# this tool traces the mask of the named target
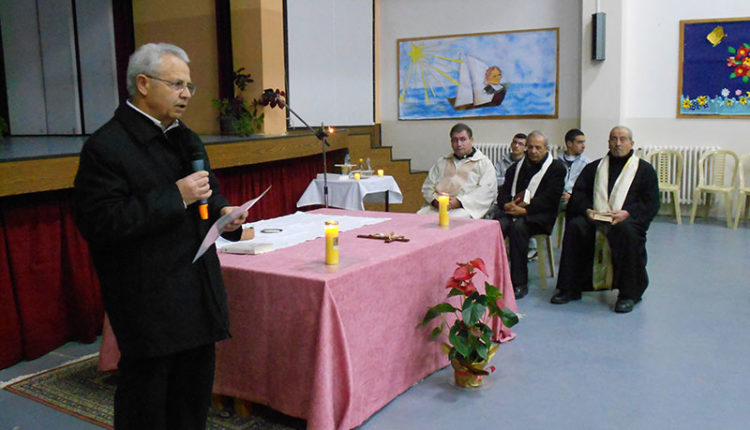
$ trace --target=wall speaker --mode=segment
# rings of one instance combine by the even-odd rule
[[[605,60],[605,51],[606,35],[605,31],[606,23],[606,13],[600,12],[592,14],[592,60],[602,61]]]

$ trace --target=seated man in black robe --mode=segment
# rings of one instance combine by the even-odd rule
[[[566,169],[562,162],[551,157],[546,136],[537,130],[528,135],[526,156],[509,167],[505,174],[505,182],[500,188],[497,202],[500,210],[498,217],[504,236],[510,245],[510,260],[511,278],[516,298],[520,299],[527,294],[528,269],[527,271],[529,243],[530,237],[537,234],[550,234],[556,220],[559,203],[562,194]]]
[[[584,168],[576,182],[567,209],[567,218],[556,293],[550,301],[554,304],[562,304],[581,298],[581,291],[592,289],[592,271],[596,234],[605,235],[610,247],[613,270],[612,288],[620,290],[614,310],[619,313],[629,313],[639,301],[648,285],[646,243],[646,232],[660,205],[657,178],[654,168],[647,162],[636,157],[633,152],[632,132],[628,127],[618,126],[611,130],[609,137],[609,153],[603,158],[590,163]]]

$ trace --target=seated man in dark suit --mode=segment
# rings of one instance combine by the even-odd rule
[[[563,191],[566,168],[559,160],[555,160],[549,153],[547,137],[539,131],[534,131],[528,135],[525,157],[508,168],[505,174],[505,181],[499,192],[497,204],[501,211],[498,217],[505,238],[509,241],[511,278],[516,299],[524,297],[528,291],[527,283],[528,279],[527,258],[530,237],[537,234],[550,234],[556,219],[560,199]]]
[[[620,290],[614,310],[619,313],[630,312],[640,300],[648,284],[648,276],[646,270],[646,232],[660,205],[657,177],[653,167],[647,162],[634,155],[632,133],[628,127],[618,126],[611,130],[609,138],[609,152],[606,156],[587,165],[583,170],[577,180],[567,208],[567,218],[557,286],[558,291],[551,299],[552,304],[562,304],[581,298],[581,291],[592,289],[592,269],[596,236],[605,235],[611,252],[613,271],[612,287]]]

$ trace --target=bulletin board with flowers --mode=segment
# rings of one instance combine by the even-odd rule
[[[677,117],[744,118],[750,117],[750,18],[730,18],[726,19],[696,20],[680,20],[680,60]]]

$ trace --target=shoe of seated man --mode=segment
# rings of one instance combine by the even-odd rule
[[[636,299],[618,298],[614,309],[616,313],[628,313],[632,311],[634,307],[641,299]]]
[[[581,300],[581,293],[579,292],[565,291],[561,291],[557,290],[559,291],[549,300],[553,304],[565,304],[573,300]]]
[[[516,299],[520,299],[527,295],[528,291],[528,287],[525,285],[521,285],[523,286],[515,286],[513,287],[514,293]]]

